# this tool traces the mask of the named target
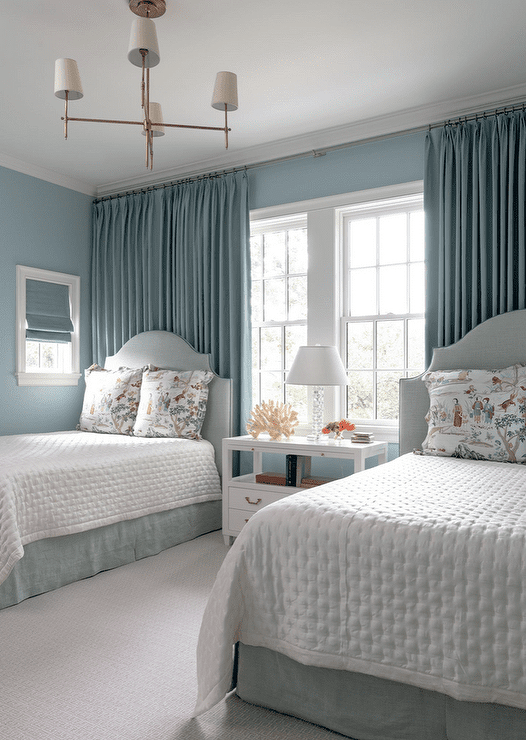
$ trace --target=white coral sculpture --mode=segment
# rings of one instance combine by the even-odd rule
[[[294,427],[298,425],[298,413],[294,411],[290,405],[272,401],[267,402],[263,401],[260,405],[256,405],[251,414],[251,418],[247,421],[246,429],[256,440],[261,432],[268,432],[270,436],[271,440],[278,441],[284,436],[288,438],[294,434]]]

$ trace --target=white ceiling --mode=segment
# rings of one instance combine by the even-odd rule
[[[162,103],[165,122],[222,126],[222,114],[210,106],[216,71],[229,70],[238,74],[239,109],[229,115],[230,147],[226,153],[222,133],[168,129],[164,137],[155,139],[154,174],[149,174],[144,167],[144,139],[138,127],[88,123],[71,123],[67,142],[63,138],[63,102],[53,95],[54,60],[60,56],[77,59],[85,97],[70,104],[70,116],[140,120],[140,69],[130,64],[126,57],[132,18],[126,0],[19,0],[1,3],[0,46],[4,64],[1,79],[0,164],[95,195],[193,173],[257,162],[435,122],[454,115],[526,99],[525,29],[526,11],[524,0],[239,0],[167,0],[167,13],[156,21],[162,63],[151,71],[152,99]]]

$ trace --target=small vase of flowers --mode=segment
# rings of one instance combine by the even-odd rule
[[[343,431],[355,431],[355,425],[344,418],[339,421],[331,422],[325,426],[322,430],[322,434],[327,434],[334,433],[334,439],[339,440],[343,439]]]

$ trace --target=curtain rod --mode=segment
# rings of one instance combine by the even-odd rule
[[[341,144],[284,156],[259,162],[198,175],[181,177],[174,180],[158,183],[119,193],[110,194],[94,199],[93,203],[98,203],[107,200],[169,187],[175,185],[220,177],[224,175],[239,172],[310,157],[318,158],[332,152],[368,143],[372,143],[414,133],[423,132],[428,130],[427,124],[417,127],[361,139]]]
[[[432,129],[450,125],[458,125],[481,118],[485,118],[503,113],[510,113],[519,110],[526,111],[526,101],[517,104],[498,107],[491,110],[477,112],[441,121],[409,128],[396,132],[388,133],[344,143],[312,150],[296,154],[288,155],[264,161],[193,176],[187,176],[119,193],[111,194],[94,199],[93,203],[98,203],[107,200],[169,187],[179,184],[189,183],[207,179],[211,179],[234,173],[310,157],[321,157],[333,152],[358,146],[412,134],[426,132]]]
[[[525,102],[509,105],[499,107],[489,110],[463,115],[435,123],[429,124],[428,128],[429,130],[449,125],[458,125],[472,121],[476,121],[489,117],[519,111],[526,112],[526,100]]]

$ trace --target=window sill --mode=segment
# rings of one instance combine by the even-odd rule
[[[356,431],[373,433],[376,440],[386,441],[390,443],[399,444],[399,429],[398,425],[391,425],[387,424],[383,425],[372,422],[368,423],[355,422],[356,424]],[[306,436],[311,433],[313,427],[300,424],[294,430],[296,436]],[[346,438],[351,438],[351,433],[346,431],[343,436]]]
[[[399,443],[399,429],[398,425],[390,425],[386,424],[384,425],[372,422],[373,423],[364,423],[356,422],[356,431],[373,433],[376,440],[386,441],[390,443]]]
[[[81,373],[70,373],[66,374],[56,373],[23,373],[17,372],[16,375],[18,386],[77,386],[78,382],[81,377]]]

